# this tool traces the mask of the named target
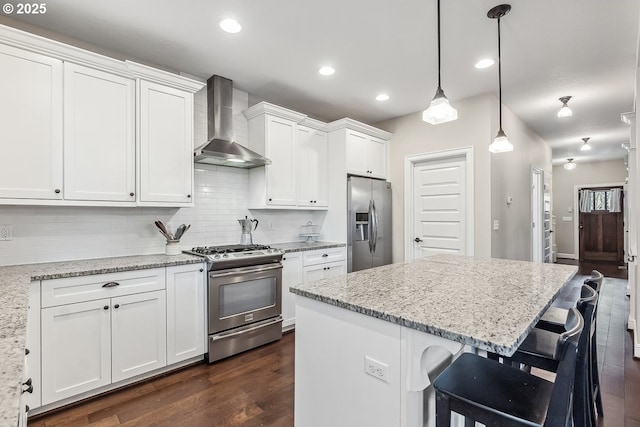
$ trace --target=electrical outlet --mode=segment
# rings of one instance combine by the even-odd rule
[[[383,381],[389,383],[389,366],[368,356],[365,356],[364,364],[365,363],[364,369],[366,373]]]
[[[494,220],[493,225],[493,230],[495,231],[499,230],[500,227],[499,220]]]
[[[12,225],[8,224],[4,224],[6,225],[0,225],[0,241],[8,241],[12,240],[13,234],[13,229]]]

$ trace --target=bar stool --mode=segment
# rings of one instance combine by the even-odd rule
[[[596,419],[593,407],[594,399],[591,384],[591,351],[592,333],[595,322],[595,312],[597,308],[598,293],[588,285],[582,285],[581,296],[576,305],[585,323],[585,332],[580,336],[578,356],[578,372],[575,380],[574,405],[575,426],[596,426]],[[559,334],[541,329],[534,328],[517,350],[510,358],[505,358],[505,362],[523,364],[529,367],[535,367],[556,373],[560,359],[554,346],[559,337],[568,332]],[[570,318],[573,312],[569,311]]]
[[[558,426],[570,426],[572,422],[574,384],[577,377],[578,341],[585,331],[583,319],[577,309],[571,309],[570,319],[575,320],[575,326],[566,334],[558,334],[557,341],[558,355],[560,359],[555,382],[553,383],[508,365],[469,353],[464,353],[449,366],[434,382],[436,394],[436,427],[450,427],[451,410],[465,416],[465,426],[470,427],[475,425],[475,421],[487,425]]]
[[[560,332],[559,329],[565,324],[567,313],[567,309],[559,307],[550,306],[544,313],[536,326],[543,329]],[[594,289],[599,293],[604,277],[599,271],[593,270],[590,277],[584,280],[584,284],[588,285]]]
[[[597,305],[596,305],[592,327],[591,334],[590,368],[589,379],[591,390],[591,395],[596,407],[598,417],[604,417],[601,389],[599,381],[599,376],[597,352]],[[567,310],[559,307],[549,307],[536,326],[536,328],[560,333],[563,329],[564,319],[566,319]],[[600,292],[604,277],[599,271],[593,270],[590,277],[584,280],[584,284],[589,286],[597,291],[599,299]]]

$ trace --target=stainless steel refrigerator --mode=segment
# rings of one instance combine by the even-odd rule
[[[347,249],[348,267],[348,272],[358,271],[391,263],[391,184],[382,180],[353,176],[348,176],[348,245]]]

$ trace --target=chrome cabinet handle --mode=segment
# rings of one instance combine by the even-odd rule
[[[326,253],[321,256],[323,257],[328,257],[328,253],[327,255]]]
[[[116,287],[120,285],[119,283],[115,282],[109,282],[101,286],[104,288],[107,288]]]
[[[418,237],[417,237],[413,240],[417,243],[423,242],[423,240]]]

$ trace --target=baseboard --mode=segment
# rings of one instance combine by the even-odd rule
[[[570,259],[577,259],[576,255],[575,254],[563,253],[557,253],[557,258]]]

